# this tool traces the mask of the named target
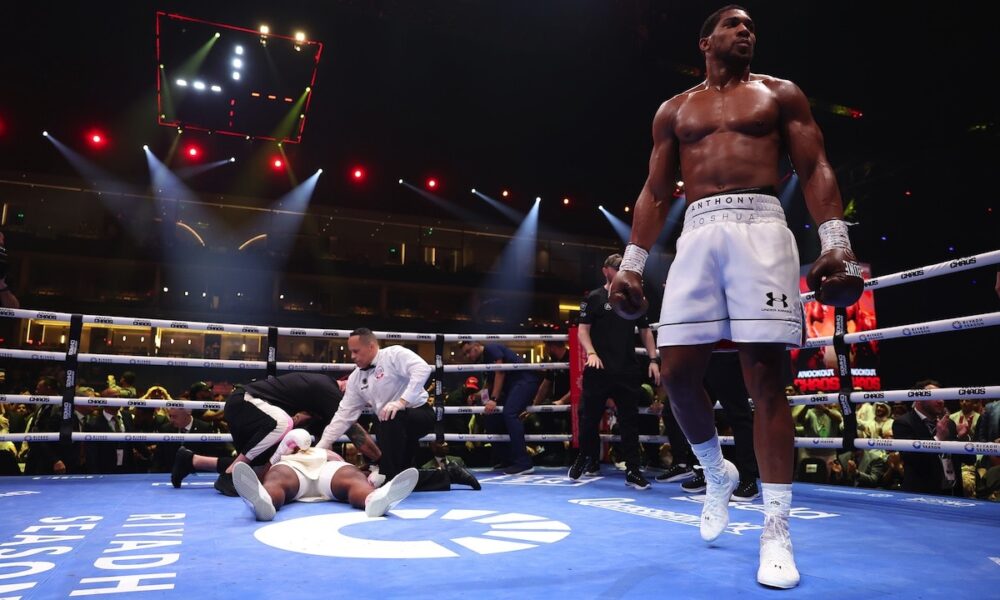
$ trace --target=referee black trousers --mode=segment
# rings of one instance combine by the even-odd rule
[[[641,465],[638,438],[638,404],[641,392],[638,373],[610,373],[603,369],[588,368],[584,371],[581,400],[578,411],[579,419],[580,453],[594,460],[600,460],[600,448],[599,425],[605,411],[607,398],[613,399],[617,408],[617,416],[624,460],[628,468],[637,468]]]
[[[393,419],[386,421],[376,420],[376,442],[382,453],[379,463],[380,473],[391,479],[400,472],[413,466],[419,449],[419,439],[434,430],[435,418],[433,410],[427,403],[417,408],[410,408],[397,412]]]

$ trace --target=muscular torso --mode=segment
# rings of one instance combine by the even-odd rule
[[[782,145],[780,121],[781,113],[777,98],[771,87],[775,80],[766,76],[751,75],[749,81],[730,84],[722,90],[701,85],[675,98],[678,104],[672,132],[678,142],[681,173],[688,202],[728,190],[776,185],[778,177],[777,166]]]

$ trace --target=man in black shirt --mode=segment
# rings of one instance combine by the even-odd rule
[[[253,466],[261,466],[268,462],[277,444],[287,432],[296,427],[304,428],[318,438],[336,413],[343,395],[343,383],[324,373],[293,372],[256,381],[236,389],[227,400],[225,406],[225,419],[228,424],[238,456],[233,460],[217,460],[188,452],[178,451],[171,480],[174,487],[180,487],[181,480],[190,473],[205,468],[214,468],[221,474],[215,488],[226,495],[236,495],[231,483],[231,475],[234,462],[246,462]],[[357,424],[346,432],[360,452],[373,461],[377,461],[382,453],[363,429]]]
[[[575,480],[584,474],[595,475],[599,473],[600,444],[598,428],[608,398],[615,400],[626,468],[626,485],[642,490],[650,488],[650,484],[641,473],[637,421],[641,371],[635,351],[635,329],[638,328],[641,341],[651,358],[648,371],[655,384],[659,386],[659,359],[646,315],[634,320],[626,320],[613,311],[608,299],[608,291],[621,263],[622,255],[614,254],[606,259],[602,268],[605,285],[590,292],[581,306],[578,333],[579,342],[588,355],[583,377],[583,390],[579,411],[580,453],[568,473],[568,477]]]

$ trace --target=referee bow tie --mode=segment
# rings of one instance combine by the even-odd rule
[[[360,367],[358,368],[362,371],[369,371],[375,368],[377,366],[373,363],[367,367],[361,368]]]

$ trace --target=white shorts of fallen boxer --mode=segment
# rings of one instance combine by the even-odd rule
[[[313,448],[309,448],[302,451],[283,456],[275,466],[285,466],[291,468],[295,473],[299,482],[299,488],[293,500],[304,502],[314,502],[336,500],[331,489],[331,482],[336,472],[341,468],[350,464],[343,461],[327,461],[326,451]]]
[[[704,344],[727,340],[735,342],[781,343],[791,348],[803,345],[803,316],[799,288],[800,272],[798,252],[794,236],[788,227],[778,198],[751,190],[714,195],[692,202],[686,209],[684,226],[677,243],[677,252],[666,281],[657,336],[657,347]]]

